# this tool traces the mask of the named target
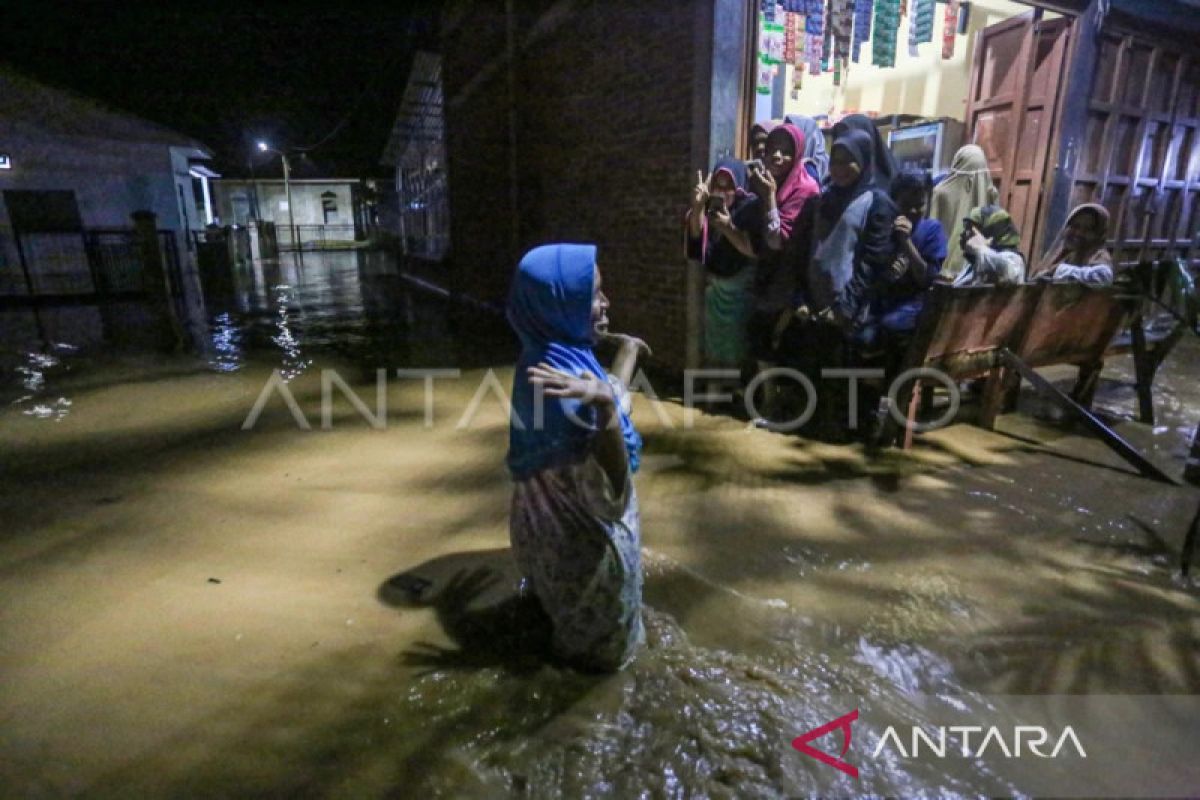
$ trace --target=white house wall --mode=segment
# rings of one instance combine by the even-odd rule
[[[7,209],[1,198],[4,190],[69,190],[74,192],[84,228],[131,227],[131,212],[148,209],[157,215],[159,228],[181,231],[180,211],[175,177],[176,167],[170,147],[162,144],[140,144],[82,137],[49,136],[0,116],[0,150],[12,158],[12,170],[0,171],[0,256],[5,271],[20,270]],[[192,197],[189,181],[184,197]],[[186,157],[183,161],[183,174],[187,176]]]
[[[209,186],[213,194],[214,208],[224,224],[239,222],[234,215],[234,198],[239,196],[250,198],[256,191],[259,217],[265,221],[271,221],[279,225],[290,225],[284,184],[280,181],[263,182],[235,181],[221,179],[212,181]],[[337,207],[336,216],[331,215],[328,224],[355,226],[353,195],[355,183],[308,183],[292,182],[292,196],[294,221],[296,225],[325,225],[321,195],[327,192],[334,193]]]

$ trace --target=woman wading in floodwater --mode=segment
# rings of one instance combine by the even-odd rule
[[[640,518],[631,474],[637,471],[641,441],[629,418],[628,384],[643,342],[632,337],[606,334],[608,301],[603,294],[594,245],[560,244],[537,247],[525,255],[518,267],[508,305],[508,317],[523,346],[515,374],[508,463],[514,482],[509,533],[517,565],[553,624],[553,640],[557,654],[572,665],[595,670],[617,670],[629,662],[644,637],[641,616]],[[599,338],[610,338],[619,344],[612,375],[606,374],[591,349]]]

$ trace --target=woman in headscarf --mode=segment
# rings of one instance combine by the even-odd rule
[[[806,268],[811,250],[813,218],[820,192],[819,185],[800,164],[806,139],[797,127],[785,123],[773,129],[768,137],[765,169],[751,170],[751,188],[757,196],[761,217],[761,242],[754,284],[754,307],[749,324],[750,352],[762,369],[777,361],[777,350],[783,331],[790,319],[800,279]],[[773,411],[774,391],[767,386],[768,403],[763,416],[769,418]]]
[[[955,286],[976,285],[1010,285],[1024,282],[1026,271],[1026,259],[1020,251],[1020,234],[1008,212],[996,205],[989,205],[974,209],[963,219],[959,245],[965,256],[966,266],[953,282]]]
[[[890,333],[908,333],[915,329],[917,319],[923,305],[924,295],[940,271],[947,252],[947,239],[941,223],[925,216],[930,184],[928,174],[923,172],[901,172],[893,182],[891,196],[900,213],[892,227],[897,246],[897,254],[892,266],[895,282],[885,288],[872,311],[879,319],[881,326]]]
[[[1035,277],[1042,278],[1047,277],[1055,282],[1078,282],[1101,286],[1112,285],[1114,278],[1112,257],[1105,247],[1110,221],[1109,211],[1102,205],[1089,203],[1079,206],[1071,211],[1063,230],[1049,250],[1050,257],[1039,264]]]
[[[765,163],[766,155],[766,143],[768,135],[781,123],[776,120],[762,120],[754,123],[751,127],[749,140],[750,158]]]
[[[871,302],[880,285],[888,281],[896,250],[894,232],[898,209],[885,192],[878,188],[873,170],[874,143],[867,131],[850,129],[835,141],[831,151],[829,182],[817,216],[816,232],[817,244],[808,273],[808,306],[796,309],[805,346],[794,349],[798,357],[797,367],[815,381],[829,368],[843,368],[859,363],[859,349],[872,327],[868,323]],[[815,435],[842,442],[848,441],[847,414],[852,397],[843,382],[825,382],[817,396]],[[866,420],[868,437],[879,398],[866,386],[857,390],[857,418]]]
[[[809,173],[819,184],[826,180],[828,173],[829,156],[826,151],[825,139],[816,121],[809,117],[801,115],[786,115],[784,121],[797,127],[804,136],[805,146],[802,162]]]
[[[830,185],[823,197],[817,220],[817,245],[809,272],[808,289],[813,312],[826,313],[847,332],[862,325],[866,316],[872,288],[881,281],[886,281],[896,252],[893,234],[898,211],[888,194],[878,188],[873,169],[873,140],[863,130],[850,130],[834,141],[830,164]]]
[[[947,234],[949,246],[942,273],[943,277],[952,279],[960,273],[965,265],[961,243],[962,221],[972,210],[996,203],[998,197],[984,151],[976,145],[970,144],[959,149],[953,158],[950,174],[933,188],[930,217],[940,222]]]
[[[892,180],[899,171],[891,152],[879,131],[874,121],[862,114],[854,114],[844,118],[834,125],[832,133],[835,142],[849,132],[855,130],[863,132],[871,139],[872,165],[873,180],[876,187],[885,193],[890,191]]]
[[[593,244],[556,244],[529,250],[518,266],[506,313],[523,346],[514,378],[508,466],[514,482],[510,521],[511,544],[518,567],[553,624],[553,641],[557,654],[573,665],[610,672],[630,661],[644,636],[640,612],[642,586],[639,510],[631,474],[637,471],[641,441],[629,418],[629,398],[622,379],[606,373],[593,354],[593,343],[607,331],[607,308]],[[642,342],[631,337],[622,337],[618,361],[627,380]]]
[[[694,189],[687,220],[686,256],[704,265],[706,279],[704,329],[705,364],[716,367],[741,368],[746,356],[747,323],[752,295],[755,261],[753,239],[759,216],[754,195],[745,191],[747,171],[745,163],[737,159],[725,158],[718,161],[708,179],[701,178]]]

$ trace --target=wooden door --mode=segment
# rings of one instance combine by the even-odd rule
[[[1196,258],[1195,247],[1200,226],[1200,60],[1195,53],[1178,51],[1160,42],[1122,30],[1106,31],[1099,37],[1085,119],[1080,126],[1080,156],[1071,181],[1070,206],[1092,201],[1103,204],[1112,214],[1109,246],[1119,267],[1128,267],[1141,260],[1174,257]]]
[[[1021,234],[1022,251],[1030,256],[1041,233],[1039,225],[1050,165],[1051,145],[1061,110],[1063,71],[1072,26],[1070,18],[1042,21],[1040,9],[983,29],[978,36],[969,86],[967,117],[967,139],[983,147],[999,194],[999,203],[1011,214]]]

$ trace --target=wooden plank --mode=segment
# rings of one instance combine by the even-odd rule
[[[1015,84],[1020,87],[1019,92],[1013,103],[1013,134],[1003,163],[1004,177],[1001,206],[1012,214],[1013,198],[1016,189],[1015,182],[1015,175],[1018,149],[1026,113],[1026,103],[1034,73],[1033,64],[1037,49],[1037,27],[1042,11],[1039,7],[1026,28],[1017,60]]]
[[[1025,101],[1025,118],[1034,109],[1041,109],[1039,134],[1032,169],[1019,179],[1030,186],[1026,201],[1033,208],[1020,209],[1022,218],[1026,222],[1021,231],[1024,253],[1036,254],[1038,241],[1045,238],[1053,239],[1054,232],[1048,234],[1042,228],[1042,207],[1050,192],[1052,146],[1062,114],[1062,82],[1058,78],[1063,69],[1072,30],[1069,20],[1061,19],[1047,23],[1037,22],[1034,27],[1034,55],[1040,54],[1045,35],[1054,38],[1045,66],[1055,77],[1048,82],[1049,95],[1044,96],[1036,103],[1028,96]],[[1032,82],[1034,69],[1031,69],[1030,86]]]
[[[1014,105],[1020,96],[1016,93],[1008,93],[977,101],[974,109],[976,112],[992,110]]]
[[[1135,368],[1135,378],[1140,420],[1145,424],[1154,425],[1154,412],[1152,391],[1153,373],[1150,362],[1150,355],[1148,351],[1144,326],[1144,320],[1140,312],[1132,318],[1130,325],[1131,342]]]
[[[1106,122],[1105,130],[1101,142],[1101,177],[1098,189],[1100,202],[1104,202],[1107,196],[1111,176],[1117,136],[1117,128],[1123,116],[1119,113],[1111,113]],[[1124,209],[1131,192],[1127,189],[1111,218],[1112,232],[1115,237],[1109,241],[1119,240],[1119,233],[1122,229]],[[1123,74],[1131,42],[1131,38],[1127,36],[1122,38],[1115,70],[1116,76]],[[1121,81],[1115,80],[1113,90],[1115,96]]]
[[[1061,408],[1081,420],[1104,444],[1137,469],[1143,476],[1173,485],[1179,485],[1178,481],[1169,475],[1142,454],[1091,412],[1077,403],[1040,375],[1021,359],[1009,350],[1003,349],[1000,354],[1006,365],[1032,384],[1038,392],[1052,400]]]
[[[1168,99],[1169,118],[1166,123],[1167,145],[1159,152],[1156,146],[1154,157],[1158,162],[1155,167],[1158,173],[1156,193],[1158,198],[1163,198],[1167,183],[1167,156],[1171,149],[1170,143],[1175,133],[1175,127],[1179,114],[1180,91],[1185,74],[1186,59],[1180,56],[1176,58],[1175,67]],[[1166,229],[1159,215],[1170,213],[1170,208],[1160,208],[1155,219],[1157,229],[1161,232]],[[1156,58],[1161,60],[1163,52],[1161,47],[1155,47]],[[1174,231],[1170,231],[1169,239],[1174,240]]]
[[[968,140],[983,146],[990,164],[998,164],[998,168],[993,167],[993,181],[998,185],[1001,204],[1007,207],[1007,194],[1011,187],[1011,171],[1015,162],[1016,147],[1020,132],[1020,103],[1025,93],[1026,70],[1029,60],[1030,35],[1034,13],[1030,12],[990,26],[980,32],[976,41],[973,66],[970,78],[966,115]],[[1003,119],[1008,114],[1009,141],[1001,143],[1002,151],[996,152],[996,145],[980,137],[979,120],[986,115],[994,119]],[[1010,61],[1012,66],[1004,83],[1019,88],[992,94],[992,86],[985,86],[985,79],[997,77],[988,68],[1000,60]],[[1009,47],[1017,35],[1021,43],[1012,59],[1002,59],[997,54],[1011,53],[1000,48]]]
[[[999,364],[998,349],[1018,342],[1045,288],[1044,283],[1003,287],[964,287],[934,286],[929,292],[901,367],[901,371],[919,367],[938,369],[954,380],[989,375]],[[902,445],[911,443],[910,429],[901,430],[889,413],[880,440]],[[912,412],[916,386],[902,386],[897,396],[897,408]]]
[[[1034,368],[1064,364],[1089,365],[1103,360],[1104,354],[1118,331],[1126,326],[1133,309],[1129,302],[1129,296],[1112,289],[1097,289],[1078,284],[1045,284],[1028,319],[1018,343],[1010,347],[1017,356]]]

